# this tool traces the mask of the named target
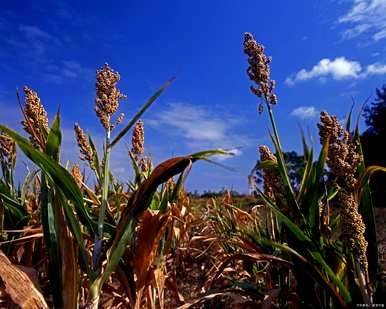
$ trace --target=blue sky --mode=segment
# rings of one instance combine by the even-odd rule
[[[246,75],[247,62],[242,50],[243,32],[251,32],[266,48],[266,53],[272,56],[271,77],[276,80],[279,103],[274,109],[283,145],[286,150],[300,150],[299,125],[310,129],[316,138],[315,125],[319,111],[325,109],[343,119],[349,110],[354,97],[358,108],[362,102],[386,81],[386,0],[261,1],[203,0],[187,1],[89,1],[1,1],[0,8],[0,122],[20,130],[20,118],[15,97],[15,88],[28,85],[37,91],[51,118],[60,104],[63,118],[64,144],[62,161],[76,161],[78,156],[72,128],[76,120],[102,144],[103,131],[93,111],[95,94],[95,70],[107,62],[121,74],[119,89],[128,96],[119,109],[127,115],[133,114],[157,88],[173,75],[178,78],[145,115],[145,147],[157,163],[169,157],[217,147],[230,148],[241,147],[236,157],[220,161],[236,170],[230,171],[205,163],[199,163],[194,167],[186,185],[189,190],[217,190],[225,187],[247,192],[247,174],[256,162],[258,144],[269,144],[267,115],[257,116],[257,100],[249,91],[250,83]],[[127,144],[123,143],[113,154],[112,170],[123,179],[129,172],[129,163],[126,153]],[[24,163],[18,162],[20,174],[25,170]]]

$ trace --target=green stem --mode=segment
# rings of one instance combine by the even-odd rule
[[[103,183],[102,190],[102,200],[101,207],[99,211],[98,224],[98,235],[99,239],[102,239],[103,235],[103,230],[105,213],[108,202],[108,198],[109,176],[109,165],[111,149],[109,146],[110,141],[110,137],[111,133],[109,128],[106,133],[106,147],[104,161]]]
[[[104,155],[104,168],[102,177],[103,181],[102,188],[102,198],[101,205],[99,211],[97,231],[95,242],[94,252],[93,257],[93,268],[96,269],[102,251],[103,239],[104,222],[105,214],[108,203],[109,176],[109,165],[111,149],[109,146],[110,142],[111,133],[110,129],[106,129],[106,143]]]
[[[266,99],[266,105],[268,110],[271,123],[274,133],[277,143],[279,148],[282,149],[282,148],[279,137],[273,115],[272,109],[270,105]]]
[[[285,165],[285,162],[284,157],[282,152],[282,148],[279,137],[272,109],[269,102],[268,101],[266,97],[265,99],[266,107],[267,107],[269,114],[270,121],[273,129],[275,138],[277,145],[277,151],[280,158],[279,162],[278,163],[283,165],[282,167],[283,177],[286,185],[292,198],[292,204],[295,206],[296,210],[304,222],[305,222],[305,219],[303,215],[300,210],[300,208],[296,199],[295,193],[291,184],[289,178]]]

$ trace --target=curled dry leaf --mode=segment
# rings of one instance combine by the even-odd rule
[[[144,286],[146,279],[148,270],[155,258],[156,254],[159,244],[161,238],[169,221],[169,215],[164,215],[160,213],[147,210],[143,214],[140,219],[139,228],[137,234],[137,240],[138,246],[135,255],[134,263],[134,267],[137,277],[137,285],[139,289]]]
[[[5,285],[7,294],[11,297],[12,301],[19,306],[24,309],[36,309],[49,308],[42,295],[35,286],[27,274],[17,267],[18,266],[13,265],[3,252],[0,249],[0,276]]]

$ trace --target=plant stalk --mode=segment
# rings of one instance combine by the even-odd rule
[[[106,139],[104,157],[103,183],[102,186],[102,197],[101,206],[99,210],[98,222],[97,229],[97,235],[96,235],[94,251],[93,256],[93,266],[94,270],[97,268],[98,262],[102,251],[104,222],[105,214],[108,203],[109,176],[109,165],[111,150],[110,144],[111,132],[110,127],[106,131]]]

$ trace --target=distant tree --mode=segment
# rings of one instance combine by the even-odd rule
[[[373,103],[369,106],[365,108],[365,113],[364,113],[366,125],[368,126],[368,129],[364,132],[363,136],[374,136],[378,137],[385,136],[386,134],[386,84],[380,89],[376,89],[376,97]]]
[[[386,166],[386,84],[380,89],[376,89],[376,98],[365,110],[364,115],[366,124],[368,128],[361,136],[361,141],[366,165],[377,165]],[[386,207],[386,173],[375,173],[371,180],[370,185],[373,195],[373,200],[376,207]]]
[[[289,175],[290,180],[292,184],[295,188],[299,187],[303,176],[304,168],[304,156],[302,155],[298,155],[296,151],[291,151],[289,152],[284,152],[284,159],[286,163]]]
[[[289,176],[292,186],[297,189],[300,185],[304,170],[304,159],[303,155],[299,155],[298,153],[294,151],[286,152],[283,153]],[[260,184],[263,182],[263,178],[261,170],[255,168],[259,165],[260,161],[259,159],[251,173],[250,177],[254,177],[255,183]]]

